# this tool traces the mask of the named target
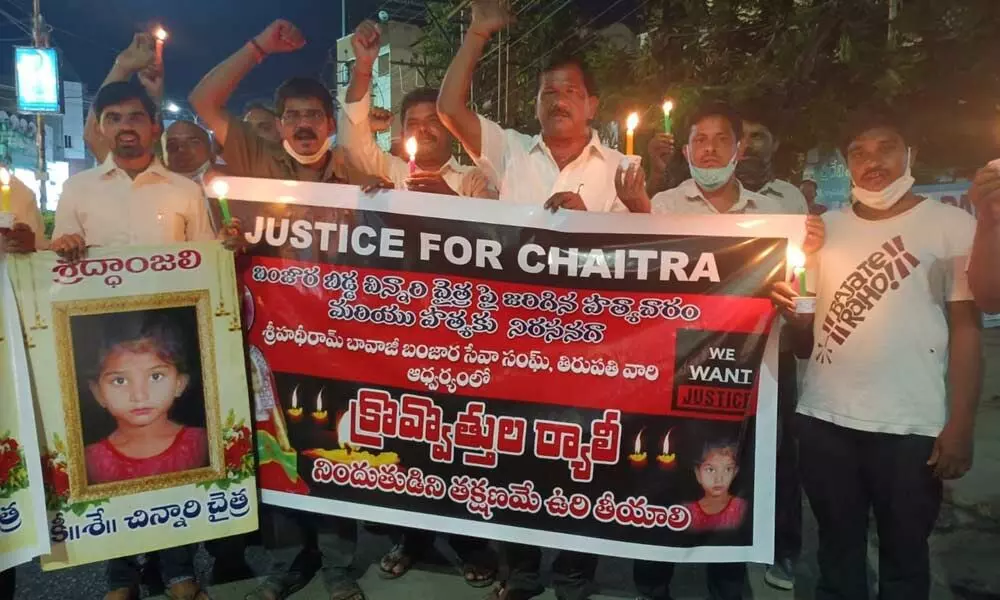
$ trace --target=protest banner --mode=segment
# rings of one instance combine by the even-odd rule
[[[19,315],[9,278],[6,261],[0,260],[0,571],[19,565],[49,551],[49,542],[46,527],[45,503],[30,382]]]
[[[90,250],[86,260],[71,265],[49,252],[14,260],[12,277],[27,333],[25,339],[35,385],[42,432],[42,464],[48,512],[47,529],[53,548],[42,560],[42,569],[51,570],[256,530],[257,526],[255,473],[244,357],[231,253],[214,243]]]
[[[355,187],[229,178],[229,210],[241,220],[252,251],[238,261],[256,412],[260,483],[264,503],[345,517],[607,555],[669,561],[770,561],[773,543],[776,338],[767,336],[776,314],[767,296],[769,282],[784,276],[787,235],[802,240],[803,218],[754,216],[677,217],[595,214],[564,210],[554,215],[539,208],[397,191],[365,196]]]

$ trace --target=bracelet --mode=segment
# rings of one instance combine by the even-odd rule
[[[261,64],[268,55],[259,44],[256,40],[251,38],[248,42],[248,44],[253,52],[254,52],[257,64]]]

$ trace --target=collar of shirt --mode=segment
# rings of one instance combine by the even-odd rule
[[[445,164],[441,166],[440,171],[443,174],[449,171],[459,174],[463,174],[473,168],[462,164],[452,155]]]
[[[607,159],[606,149],[601,142],[599,137],[596,131],[592,129],[590,141],[581,153],[570,165],[582,159],[584,160],[591,155],[595,155],[603,159]],[[544,140],[540,133],[532,138],[529,152],[540,151],[550,158],[555,164],[556,162]]]
[[[143,172],[139,173],[133,181],[139,183],[148,178],[163,179],[169,179],[169,172],[155,155],[150,165]],[[119,174],[129,177],[125,171],[117,165],[112,154],[109,154],[105,160],[98,168],[99,175],[103,179],[120,176]]]
[[[729,214],[739,214],[749,212],[757,212],[761,207],[757,197],[759,195],[748,190],[737,180],[737,184],[739,188],[739,198],[735,205],[730,208],[727,212]],[[699,202],[705,204],[713,213],[719,213],[715,206],[705,198],[701,190],[693,179],[688,179],[679,186],[687,201],[690,202]]]

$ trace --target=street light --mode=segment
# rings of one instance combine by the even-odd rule
[[[176,114],[181,111],[181,107],[173,102],[169,102],[166,106],[166,110],[171,113]]]

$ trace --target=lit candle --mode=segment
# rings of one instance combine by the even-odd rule
[[[672,100],[668,100],[663,103],[664,122],[664,133],[671,134],[672,130],[672,122],[671,113],[674,107]]]
[[[417,170],[416,157],[418,146],[417,141],[415,137],[409,137],[405,144],[405,148],[409,156],[409,173],[412,174]]]
[[[638,125],[639,119],[638,113],[633,112],[628,117],[626,123],[627,130],[626,133],[626,155],[630,156],[634,154],[634,131]]]
[[[803,251],[797,246],[789,245],[787,252],[787,260],[789,265],[792,269],[793,276],[798,286],[798,296],[807,296],[806,261],[806,257]]]
[[[293,390],[291,401],[291,407],[285,410],[290,422],[295,423],[300,422],[303,414],[303,409],[298,404],[298,399],[297,397],[298,385]]]
[[[634,452],[629,455],[628,459],[631,465],[636,468],[644,468],[647,464],[647,453],[643,451],[642,442],[642,438],[643,430],[638,433],[635,439],[634,446]]]
[[[316,398],[316,410],[311,415],[312,420],[318,425],[323,426],[329,423],[327,411],[323,409],[323,400],[322,396],[323,390],[321,389]]]
[[[664,437],[662,448],[662,453],[657,458],[657,462],[661,469],[668,470],[673,470],[676,466],[676,455],[670,452],[670,445],[669,440],[672,429]]]
[[[10,183],[11,175],[7,168],[0,168],[0,194],[2,194],[2,201],[0,201],[0,211],[7,213],[11,212],[11,208],[10,193],[11,195]]]
[[[218,200],[219,203],[224,225],[228,226],[231,220],[231,216],[227,197],[229,189],[228,183],[222,179],[216,179],[212,184],[212,190]]]
[[[368,452],[350,444],[351,412],[348,410],[339,416],[334,427],[340,449],[325,449],[317,448],[303,451],[302,455],[311,458],[322,458],[332,462],[348,464],[360,462],[366,462],[371,466],[377,468],[384,465],[398,465],[400,461],[397,452]]]
[[[169,33],[161,26],[154,31],[157,63],[162,64],[163,58],[163,49],[165,41],[169,38]]]

